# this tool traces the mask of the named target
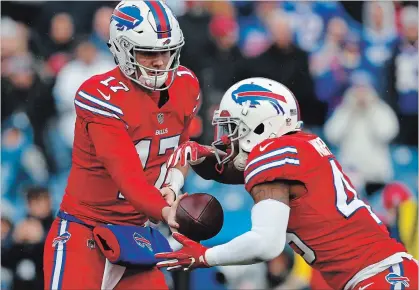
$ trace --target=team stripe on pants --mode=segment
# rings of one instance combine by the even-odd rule
[[[66,258],[66,243],[64,242],[57,242],[55,246],[54,262],[53,273],[51,280],[50,289],[61,289]],[[68,232],[68,225],[69,227],[68,221],[64,220],[61,220],[60,223],[58,232],[58,236],[59,236],[63,235],[67,230]]]
[[[403,276],[404,274],[403,266],[402,263],[400,263],[395,265],[394,265],[390,267],[390,273],[394,273],[400,275],[398,276]],[[400,282],[401,283],[397,283],[391,286],[391,290],[403,290],[405,289],[405,285],[404,284]]]

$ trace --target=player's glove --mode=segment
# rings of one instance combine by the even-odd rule
[[[188,162],[194,165],[201,163],[206,157],[214,154],[212,148],[208,146],[205,146],[193,141],[188,141],[181,144],[173,153],[169,158],[166,166],[169,168],[175,167],[180,161],[180,166],[185,166]]]
[[[192,270],[196,268],[206,268],[210,267],[207,263],[205,259],[205,253],[207,248],[200,244],[192,240],[181,234],[177,233],[173,233],[173,238],[183,245],[183,248],[175,252],[161,253],[156,254],[155,257],[157,259],[167,259],[163,261],[156,264],[159,269],[167,267],[167,271],[180,270],[187,271]]]

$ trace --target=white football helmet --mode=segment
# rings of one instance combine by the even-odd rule
[[[217,159],[219,164],[224,164],[231,160],[235,153],[235,143],[238,144],[239,154],[244,153],[248,153],[258,144],[267,139],[281,136],[289,132],[302,130],[302,121],[300,121],[300,112],[297,100],[289,89],[280,83],[266,78],[257,77],[243,80],[230,87],[224,95],[221,101],[219,109],[214,112],[212,123],[215,127],[215,140],[212,144],[213,147],[224,145],[231,145],[231,151],[225,156],[221,157],[215,149]]]
[[[180,50],[184,43],[184,38],[178,22],[172,11],[165,3],[158,1],[123,1],[116,6],[111,18],[110,25],[110,38],[108,44],[116,62],[126,77],[146,88],[152,90],[163,90],[168,89],[173,82],[179,65]],[[165,69],[159,70],[143,66],[137,62],[135,56],[137,51],[148,52],[171,51],[170,59]]]

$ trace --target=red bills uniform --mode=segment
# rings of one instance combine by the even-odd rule
[[[361,270],[399,252],[406,252],[405,248],[390,237],[385,227],[367,205],[358,198],[357,194],[348,178],[343,172],[339,163],[321,139],[315,135],[299,132],[278,138],[266,140],[254,148],[250,154],[245,172],[245,178],[246,188],[249,192],[255,185],[275,180],[290,180],[302,182],[307,190],[290,200],[290,214],[287,232],[287,241],[294,250],[299,254],[313,267],[319,271],[330,286],[335,289],[343,289],[347,282]],[[415,267],[413,261],[406,260],[410,268]],[[387,283],[387,287],[378,289],[390,289],[391,285]],[[417,281],[417,277],[408,277],[413,280]]]
[[[72,166],[67,186],[60,210],[61,218],[56,219],[46,240],[44,260],[45,284],[46,288],[100,289],[102,280],[105,260],[99,249],[92,244],[92,227],[98,223],[111,224],[144,225],[149,216],[157,219],[161,218],[161,207],[166,205],[159,193],[143,190],[139,181],[147,183],[160,189],[164,183],[167,172],[165,162],[176,147],[183,142],[189,139],[188,132],[189,123],[196,113],[199,100],[199,83],[194,74],[185,67],[180,66],[172,86],[165,92],[161,92],[160,97],[168,96],[167,102],[159,108],[159,94],[154,97],[147,94],[136,84],[125,78],[118,67],[104,74],[93,76],[80,87],[75,96],[75,106],[77,115],[73,151]],[[165,288],[163,276],[159,271],[149,271],[151,276],[144,278],[149,281],[142,286],[147,287]],[[123,289],[129,286],[141,289],[141,285],[132,276],[122,280],[118,287]],[[143,200],[149,200],[149,204],[162,203],[160,208],[152,211]],[[153,280],[160,281],[153,284]]]

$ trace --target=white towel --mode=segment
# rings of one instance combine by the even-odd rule
[[[101,289],[104,290],[112,290],[118,283],[122,277],[125,271],[126,267],[114,264],[112,264],[107,258],[106,260],[105,267],[102,282]]]

